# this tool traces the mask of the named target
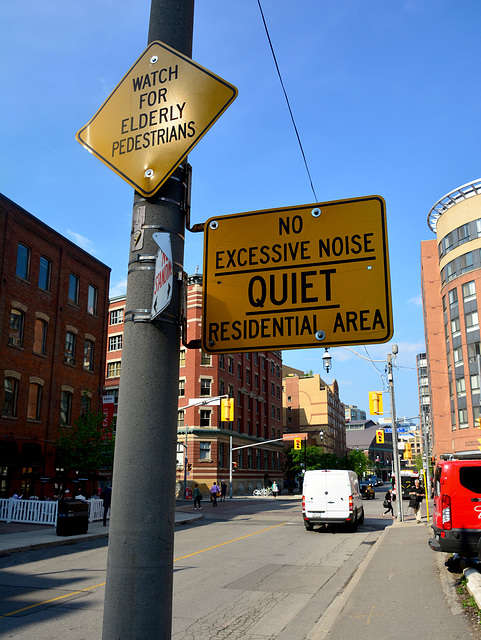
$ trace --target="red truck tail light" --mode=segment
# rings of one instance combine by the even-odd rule
[[[305,512],[305,497],[303,494],[302,499],[302,511]]]
[[[447,530],[451,530],[452,528],[451,499],[450,496],[442,493],[441,499],[441,503],[442,523],[443,529]]]
[[[351,511],[352,513],[353,507],[353,497],[351,494],[349,497],[349,511]]]

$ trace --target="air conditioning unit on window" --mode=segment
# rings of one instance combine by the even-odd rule
[[[9,337],[9,345],[18,346],[22,346],[22,343],[21,338],[11,337]]]
[[[67,356],[64,357],[64,363],[69,364],[74,364],[75,362],[74,357],[65,355]]]

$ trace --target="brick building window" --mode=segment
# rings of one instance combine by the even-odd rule
[[[79,278],[73,274],[69,274],[69,281],[68,300],[74,304],[78,306],[79,288]]]
[[[97,288],[92,285],[89,285],[88,292],[88,296],[87,311],[89,314],[96,315],[97,313],[97,304],[98,292]]]
[[[8,344],[14,346],[23,347],[23,340],[25,320],[25,313],[21,310],[12,308],[10,318],[10,327]]]
[[[123,320],[123,309],[115,309],[117,310],[112,310],[110,313],[110,325],[122,324]]]
[[[200,383],[200,395],[201,397],[206,396],[211,396],[211,390],[212,380],[208,378],[201,378]]]
[[[199,442],[200,446],[199,457],[200,460],[204,460],[211,459],[211,442]]]
[[[68,391],[62,391],[61,397],[60,416],[60,425],[71,425],[72,409],[72,393]]]
[[[42,385],[35,383],[30,383],[29,388],[28,402],[27,411],[27,419],[36,421],[40,421],[41,417],[42,388]]]
[[[94,343],[91,339],[86,339],[84,343],[84,351],[83,368],[88,371],[93,371],[94,367]]]
[[[183,348],[180,350],[179,365],[181,367],[185,366],[186,358],[186,350],[187,349]]]
[[[5,377],[4,384],[4,394],[2,410],[2,416],[13,417],[17,417],[17,409],[18,387],[18,380],[14,377]]]
[[[184,422],[185,414],[184,410],[179,410],[178,413],[177,427],[179,428],[183,428],[184,426]]]
[[[122,348],[122,340],[123,336],[121,335],[118,335],[114,336],[110,336],[109,338],[108,351],[112,351],[121,350]]]
[[[107,365],[107,378],[119,377],[121,372],[121,361],[116,361],[114,362],[109,362]]]
[[[36,317],[34,331],[34,335],[33,352],[37,354],[44,355],[46,354],[47,336],[47,329],[48,325],[46,321]]]
[[[51,261],[41,255],[40,259],[39,266],[38,287],[46,291],[51,291]]]
[[[25,245],[19,242],[17,249],[16,275],[24,280],[28,280],[29,275],[30,263],[30,249]]]
[[[212,358],[211,354],[206,353],[202,351],[201,354],[201,365],[207,366],[212,364]]]
[[[64,362],[68,364],[75,364],[76,335],[72,332],[68,331],[66,333]]]
[[[185,379],[179,379],[179,397],[185,397]]]
[[[211,425],[211,418],[212,412],[209,410],[200,410],[200,426],[203,427],[210,427]]]

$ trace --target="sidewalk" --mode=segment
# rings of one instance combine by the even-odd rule
[[[432,531],[425,518],[421,524],[408,517],[403,523],[395,521],[383,531],[378,541],[371,549],[344,590],[332,602],[309,635],[307,640],[344,640],[352,636],[359,640],[383,640],[388,636],[393,640],[444,637],[454,639],[472,638],[470,622],[458,602],[455,586],[455,578],[445,567],[446,554],[434,552],[428,547],[428,539]],[[481,575],[475,570],[477,578]]]
[[[104,528],[101,521],[99,522],[90,522],[88,528],[88,533],[68,536],[57,536],[56,527],[51,525],[46,526],[38,525],[22,525],[15,523],[0,522],[0,556],[27,550],[57,546],[90,539],[98,539],[107,538],[109,529],[108,525]],[[186,513],[175,510],[175,525],[187,524],[194,521],[202,519],[204,515],[195,513]]]

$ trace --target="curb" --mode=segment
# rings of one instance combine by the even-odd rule
[[[467,589],[470,594],[474,599],[478,607],[481,608],[481,576],[480,572],[476,569],[471,567],[467,567],[463,569],[464,576],[467,580]]]

